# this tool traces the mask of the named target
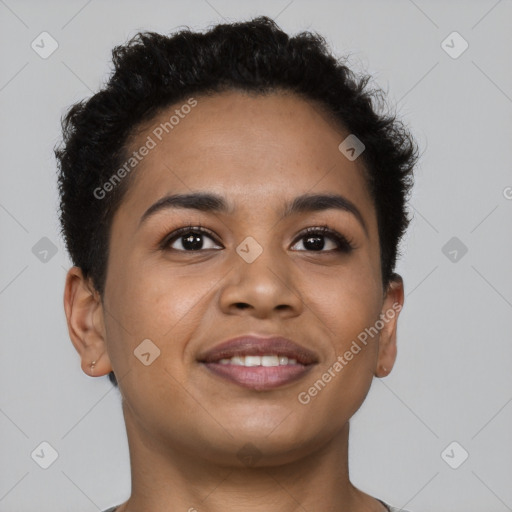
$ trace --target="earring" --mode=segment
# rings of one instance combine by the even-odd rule
[[[94,367],[96,363],[96,361],[92,361],[94,362],[91,362],[89,366],[90,366],[92,372],[93,369],[94,371]]]

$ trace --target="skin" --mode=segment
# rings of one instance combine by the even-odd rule
[[[104,376],[114,369],[120,385],[131,460],[132,495],[118,511],[160,510],[214,512],[322,511],[355,512],[386,510],[382,504],[350,483],[348,468],[349,420],[364,401],[374,376],[383,377],[390,373],[395,360],[398,312],[306,406],[297,401],[298,394],[309,389],[363,331],[405,298],[400,276],[382,288],[376,212],[364,179],[361,158],[350,162],[337,148],[348,134],[325,115],[319,106],[286,92],[254,97],[240,92],[228,92],[209,97],[196,97],[198,104],[139,164],[127,194],[113,218],[105,293],[101,298],[79,268],[71,267],[66,278],[64,302],[70,337],[81,358],[83,371],[90,376]],[[320,361],[304,378],[270,391],[249,390],[211,374],[195,360],[200,352],[244,333],[284,335],[313,350]],[[233,208],[232,213],[216,213],[185,209],[162,210],[138,226],[144,211],[166,194],[211,191],[223,195]],[[333,209],[279,218],[284,202],[305,193],[339,193],[354,203],[361,213],[368,232],[351,212]],[[332,251],[336,242],[326,235],[322,251],[311,250],[300,231],[325,224],[353,241],[355,249],[349,253]],[[183,237],[174,240],[166,251],[158,247],[166,235],[187,224],[209,228],[217,238],[202,237],[205,250],[184,250]],[[171,106],[142,128],[132,143],[133,149],[140,147],[157,124],[168,119],[179,105]],[[132,353],[145,338],[160,348],[160,355],[147,367]],[[249,235],[264,249],[261,255],[249,265],[235,249]],[[236,455],[249,442],[256,448],[260,457],[249,465]]]

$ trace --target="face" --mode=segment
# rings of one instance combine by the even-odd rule
[[[125,198],[113,218],[104,302],[95,309],[97,320],[89,344],[103,356],[97,370],[103,375],[114,369],[123,398],[124,411],[135,426],[163,450],[181,450],[213,460],[235,462],[240,449],[249,442],[268,457],[267,462],[280,463],[316,449],[342,430],[365,398],[374,375],[383,376],[382,366],[389,372],[395,359],[395,331],[399,308],[392,305],[403,300],[401,282],[382,289],[376,211],[365,182],[361,159],[349,161],[337,147],[349,135],[331,122],[317,106],[286,92],[255,97],[235,91],[208,97],[196,96],[197,105],[189,109],[174,105],[143,126],[131,144],[133,152],[152,139],[155,144],[137,166]],[[288,373],[274,386],[252,385],[220,375],[199,360],[206,352],[227,340],[246,334],[265,337],[282,336],[311,351],[315,362]],[[147,210],[166,196],[191,193],[214,194],[225,202],[226,209],[194,208],[172,205]],[[341,196],[343,204],[323,209],[315,201],[284,216],[286,206],[301,195]],[[160,128],[179,109],[179,120],[168,133]]]

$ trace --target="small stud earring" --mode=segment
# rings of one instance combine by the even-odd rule
[[[89,366],[90,366],[91,370],[93,370],[96,363],[96,361],[92,361],[94,362],[91,362]]]

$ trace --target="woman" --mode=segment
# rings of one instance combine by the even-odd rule
[[[350,482],[348,463],[349,420],[365,400],[373,378],[389,375],[395,361],[397,320],[404,301],[403,281],[394,271],[398,244],[408,224],[405,204],[418,154],[413,138],[397,119],[378,114],[371,104],[382,92],[365,90],[369,77],[360,79],[328,52],[322,37],[306,32],[290,38],[269,18],[259,17],[248,22],[218,25],[203,34],[183,30],[169,37],[145,31],[113,51],[115,70],[104,88],[88,100],[74,105],[63,120],[63,143],[55,150],[59,165],[62,231],[74,265],[67,274],[64,303],[70,337],[81,358],[83,372],[94,377],[107,375],[120,390],[131,458],[132,494],[126,502],[108,511],[306,511],[373,512],[399,510],[359,490]]]

